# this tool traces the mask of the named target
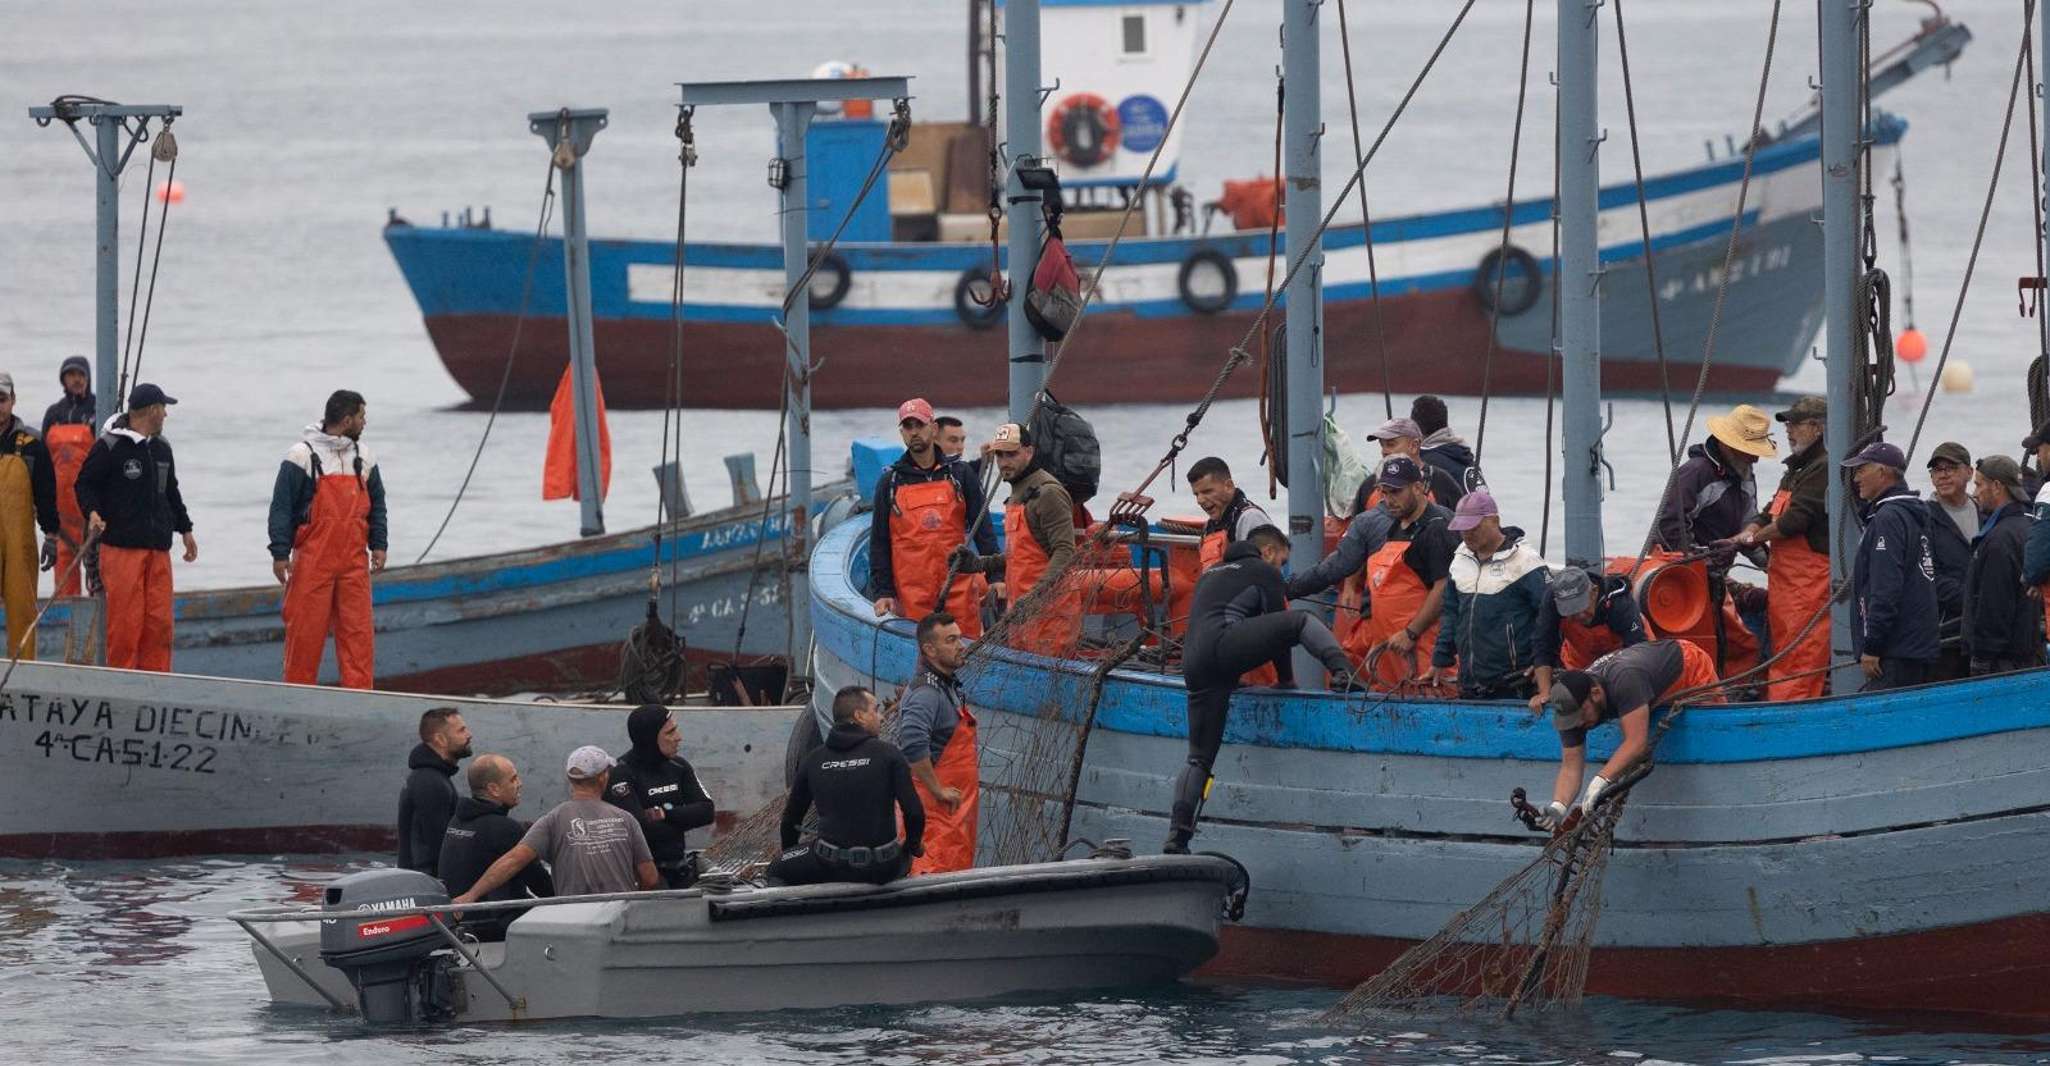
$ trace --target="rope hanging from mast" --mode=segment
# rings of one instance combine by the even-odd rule
[[[178,152],[177,140],[170,130],[175,117],[166,115],[150,152],[143,193],[143,216],[138,231],[138,251],[131,291],[128,328],[117,385],[116,406],[125,410],[130,381],[139,381],[141,359],[144,351],[162,254],[164,233],[171,206],[176,201],[171,191],[174,186]],[[158,226],[154,251],[151,257],[148,288],[141,305],[139,335],[137,331],[136,292],[141,277],[143,242],[147,235],[151,201],[155,196],[154,170],[159,160],[168,162],[162,210],[158,215]],[[148,117],[140,117],[134,135],[138,140],[147,138]]]
[[[1375,342],[1380,364],[1385,417],[1392,420],[1394,416],[1390,355],[1386,340],[1372,220],[1367,194],[1363,181],[1358,189],[1370,285],[1370,304]],[[1337,0],[1341,45],[1347,85],[1347,100],[1355,163],[1362,159],[1362,139],[1345,0]]]
[[[1484,353],[1481,403],[1477,420],[1474,451],[1476,463],[1483,459],[1491,388],[1492,368],[1499,343],[1497,334],[1508,267],[1515,210],[1515,194],[1528,87],[1528,77],[1534,20],[1534,0],[1526,0],[1516,105],[1508,167],[1507,187],[1503,204],[1501,233],[1494,260],[1487,345]]]
[[[2032,48],[2036,0],[2024,0],[2023,31],[2014,66],[2007,103],[1992,169],[1968,260],[1933,376],[1932,382],[1940,382],[1961,321],[1966,297],[1972,284],[1999,181],[2024,74]],[[1906,453],[1911,461],[1938,389],[1933,386],[1925,394]],[[2031,199],[2037,194],[2030,190]]]
[[[1640,223],[1642,255],[1647,285],[1647,296],[1654,349],[1660,375],[1660,388],[1670,463],[1680,462],[1681,442],[1674,432],[1670,370],[1663,339],[1659,296],[1649,219],[1629,52],[1627,44],[1623,0],[1614,0],[1614,13],[1636,195],[1636,204]]]

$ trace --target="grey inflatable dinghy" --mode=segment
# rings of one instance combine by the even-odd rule
[[[526,907],[499,943],[479,943],[462,934],[440,882],[418,872],[382,869],[350,875],[325,886],[322,909],[267,908],[230,914],[249,934],[273,1004],[355,1012],[376,1023],[467,1022],[585,1017],[630,1017],[959,1000],[1174,981],[1215,955],[1222,923],[1241,914],[1248,883],[1242,866],[1219,855],[1104,858],[969,870],[873,886],[846,884],[769,888],[746,885],[474,905],[463,913]]]

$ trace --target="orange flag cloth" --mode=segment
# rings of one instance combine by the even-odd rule
[[[566,367],[550,405],[550,424],[544,463],[542,494],[544,500],[579,498],[578,488],[572,368]],[[596,402],[600,458],[600,500],[608,494],[612,470],[612,447],[601,382],[597,388]]]

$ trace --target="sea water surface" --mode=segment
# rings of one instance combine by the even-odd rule
[[[1682,1063],[1770,1066],[1833,1063],[1944,1064],[2050,1062],[2050,1037],[1976,1032],[1928,1019],[1842,1019],[1800,1014],[1703,1010],[1595,999],[1581,1008],[1517,1022],[1448,1013],[1388,1015],[1347,1026],[1321,1020],[1339,994],[1327,989],[1243,988],[1200,983],[989,1003],[771,1012],[638,1022],[582,1021],[377,1031],[321,1011],[268,1007],[246,937],[221,915],[253,901],[311,903],[320,883],[382,857],[345,856],[133,863],[4,864],[0,874],[0,962],[8,976],[0,1003],[0,1055],[10,1062],[375,1062],[441,1064],[537,1062],[735,1063],[1072,1066],[1120,1063],[1237,1064],[1251,1066],[1607,1063],[1617,1066]]]
[[[826,59],[914,77],[918,117],[956,120],[965,113],[964,6],[951,0],[682,0],[288,3],[253,0],[0,0],[0,312],[0,369],[13,373],[29,418],[55,397],[58,362],[92,349],[92,169],[63,128],[36,129],[24,109],[64,93],[185,105],[178,176],[187,196],[171,213],[140,375],[181,398],[170,426],[203,555],[176,573],[185,588],[268,581],[264,518],[278,458],[335,387],[363,391],[391,497],[393,561],[417,558],[456,495],[488,422],[442,370],[378,232],[390,207],[423,225],[469,205],[516,231],[533,225],[546,156],[523,116],[562,105],[611,107],[612,121],[587,162],[592,234],[653,239],[674,235],[674,81],[801,76]],[[251,902],[276,901],[370,857],[111,864],[0,863],[0,1062],[613,1061],[976,1063],[1631,1063],[2015,1062],[2050,1059],[2047,1039],[1968,1033],[1957,1026],[1593,1003],[1566,1018],[1511,1026],[1444,1017],[1377,1023],[1362,1035],[1318,1023],[1335,991],[1196,987],[1017,1004],[792,1013],[655,1024],[563,1024],[367,1035],[350,1022],[268,1010],[242,934],[217,916]],[[1918,416],[1948,326],[1989,179],[2022,21],[2018,3],[1977,0],[1946,5],[1978,38],[1953,72],[1930,71],[1881,103],[1911,122],[1903,152],[1914,285],[1908,287],[1886,175],[1878,180],[1880,254],[1933,348],[1922,368],[1907,368],[1885,418],[1903,438]],[[1366,183],[1380,216],[1467,206],[1503,199],[1525,4],[1482,0],[1388,140]],[[1626,14],[1647,173],[1693,166],[1748,122],[1767,37],[1768,0],[1631,0]],[[2017,127],[1951,357],[1975,370],[1976,389],[1935,396],[1923,442],[1957,438],[1977,453],[2012,450],[2026,430],[2020,375],[2037,349],[2033,322],[2017,316],[2012,279],[2034,269],[2027,140]],[[1279,4],[1239,0],[1191,100],[1181,174],[1200,198],[1269,166]],[[435,559],[573,538],[577,506],[538,500],[543,416],[502,414]],[[691,237],[764,243],[775,238],[775,199],[762,180],[773,137],[764,108],[701,109]],[[1459,5],[1449,0],[1355,0],[1349,11],[1362,121],[1371,139]],[[1665,409],[1656,401],[1619,400],[1607,444],[1617,477],[1603,517],[1612,552],[1637,548],[1667,467]],[[1508,521],[1543,536],[1546,404],[1497,398],[1488,405],[1483,459]],[[684,422],[686,475],[700,510],[726,503],[722,456],[752,450],[766,475],[778,428],[770,413],[691,410]],[[1105,441],[1106,492],[1144,477],[1187,412],[1137,397],[1089,411]],[[606,517],[616,530],[653,520],[660,414],[614,413],[616,475]],[[1764,113],[1769,122],[1803,106],[1816,65],[1813,4],[1785,4]],[[1220,402],[1191,439],[1189,455],[1223,455],[1255,499],[1267,500],[1253,402]],[[1538,4],[1520,196],[1547,189],[1553,4]],[[1344,74],[1329,4],[1323,7],[1326,190],[1350,174]],[[1606,181],[1627,177],[1629,137],[1608,6],[1601,10]],[[850,439],[893,432],[890,411],[830,411],[813,418],[819,477],[841,471]],[[128,293],[146,169],[139,152],[123,181],[123,292]],[[1876,48],[1906,36],[1926,7],[1885,0],[1874,4]],[[1384,417],[1380,395],[1339,397],[1338,419],[1357,436]],[[948,379],[903,383],[947,410],[953,380],[1005,371],[963,362]],[[1114,333],[1092,330],[1071,359],[1118,359]],[[1164,514],[1196,511],[1176,479],[1154,485]],[[1479,400],[1452,398],[1454,428],[1477,437]],[[1364,338],[1332,336],[1332,358],[1363,357]],[[971,431],[987,435],[999,411],[967,409]],[[1822,367],[1810,363],[1787,387],[1819,390]],[[1221,3],[1188,6],[1206,28]]]

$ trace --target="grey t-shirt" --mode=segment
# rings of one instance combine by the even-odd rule
[[[1677,640],[1655,640],[1619,649],[1596,660],[1586,671],[1604,691],[1605,705],[1598,721],[1609,722],[1639,708],[1655,706],[1667,690],[1679,681],[1684,671],[1684,654]],[[1568,748],[1585,744],[1585,727],[1560,731],[1561,743]]]
[[[1968,542],[1976,537],[1980,529],[1981,516],[1976,503],[1968,497],[1962,505],[1953,507],[1939,498],[1938,502],[1960,530]]]
[[[631,815],[599,799],[572,799],[556,806],[533,824],[520,842],[549,862],[558,896],[633,891],[639,887],[635,871],[639,863],[654,861],[643,832]]]

